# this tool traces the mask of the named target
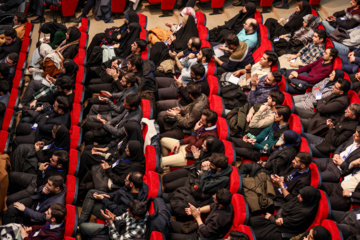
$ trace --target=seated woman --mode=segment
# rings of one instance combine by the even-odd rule
[[[11,157],[11,162],[12,170],[18,172],[32,173],[35,174],[38,168],[38,163],[44,162],[46,158],[47,159],[51,157],[53,153],[57,150],[64,150],[68,151],[70,146],[70,137],[69,130],[63,125],[55,125],[52,131],[53,139],[50,141],[38,141],[34,144],[21,144],[16,148]],[[24,128],[20,127],[21,123],[18,125],[18,129],[21,129],[21,135],[17,131],[15,142],[17,138],[27,138],[29,134],[34,134],[35,130],[28,128]]]
[[[55,22],[47,22],[43,24],[42,25],[39,31],[45,34],[50,34],[50,38],[44,38],[44,40],[43,42],[48,44],[54,49],[56,49],[66,38],[67,27],[59,23]]]
[[[79,69],[79,66],[71,59],[66,59],[63,63],[62,74],[61,72],[60,76],[67,76],[71,78],[75,82],[78,69]]]
[[[188,15],[183,18],[183,22],[186,22],[184,26],[174,34],[171,34],[168,40],[164,42],[158,42],[153,45],[150,51],[150,60],[154,62],[157,67],[160,63],[171,58],[169,54],[169,50],[174,51],[177,53],[182,51],[188,48],[187,44],[191,37],[198,37],[198,32],[194,17],[192,15]],[[187,17],[187,21],[186,20]]]
[[[168,193],[173,191],[182,186],[184,186],[189,176],[192,175],[196,178],[198,177],[198,173],[201,169],[201,163],[208,160],[212,153],[223,153],[225,151],[223,142],[217,138],[213,136],[207,136],[203,142],[202,149],[200,150],[194,146],[191,147],[193,158],[191,159],[195,160],[195,164],[187,166],[177,170],[168,173],[163,176],[164,192]]]
[[[90,44],[87,49],[87,54],[89,57],[96,46],[109,45],[113,45],[115,41],[117,41],[125,37],[128,33],[129,25],[132,23],[139,23],[139,16],[133,11],[131,11],[125,15],[124,24],[117,28],[109,28],[104,31],[106,32],[97,33],[92,39]]]
[[[169,27],[169,30],[166,30],[159,26],[150,30],[149,31],[148,41],[153,45],[157,42],[164,42],[168,40],[171,34],[175,34],[178,31],[183,27],[185,26],[188,18],[187,15],[192,15],[194,18],[196,24],[196,17],[194,9],[190,7],[186,7],[181,11],[180,15],[182,18],[180,24],[176,24],[172,22],[169,21],[164,24],[168,27]]]
[[[332,240],[332,238],[331,234],[327,229],[322,226],[316,226],[311,229],[311,230],[304,233],[299,236],[301,237],[296,239],[300,240]]]
[[[80,30],[76,27],[69,27],[66,33],[66,39],[60,44],[56,50],[61,53],[64,58],[67,59],[72,59],[77,55],[79,47],[79,43],[81,34]]]
[[[268,31],[270,35],[270,39],[273,40],[281,36],[282,35],[287,34],[289,33],[294,34],[294,32],[300,29],[303,24],[303,17],[309,14],[311,14],[311,7],[307,1],[300,1],[302,2],[298,2],[298,4],[296,8],[296,11],[285,21],[283,18],[277,20],[273,18],[268,18],[265,23],[265,25],[268,29]],[[281,24],[283,23],[284,20],[286,24]]]
[[[312,41],[312,38],[314,34],[314,32],[317,28],[319,24],[319,18],[311,14],[309,14],[303,17],[303,26],[293,34],[289,33],[279,36],[279,41],[274,42],[274,48],[276,53],[280,56],[287,53],[294,54],[292,53],[297,53],[305,46]]]
[[[298,234],[304,232],[310,226],[316,215],[318,210],[318,207],[321,196],[319,191],[313,187],[308,186],[301,189],[298,197],[293,199],[282,206],[275,216],[268,213],[264,216],[258,216],[250,218],[249,225],[254,229],[255,235],[258,240],[277,240],[282,239],[281,233],[286,232],[284,233]]]
[[[209,31],[209,42],[218,42],[222,43],[225,42],[225,38],[229,33],[233,33],[236,35],[243,29],[243,25],[248,18],[254,18],[254,15],[256,11],[256,7],[254,3],[252,2],[248,2],[242,9],[239,13],[232,18],[223,25],[214,28]]]
[[[88,190],[94,189],[106,192],[123,186],[127,175],[131,172],[137,171],[143,174],[145,173],[145,160],[143,150],[143,146],[141,142],[136,140],[133,140],[128,142],[126,146],[125,151],[120,157],[113,157],[109,163],[103,160],[101,164],[92,166],[91,171],[87,172],[80,185],[81,194],[86,194]]]
[[[143,138],[140,125],[137,121],[128,121],[124,126],[126,136],[123,140],[119,142],[115,141],[115,140],[106,145],[89,145],[85,147],[81,155],[80,167],[79,174],[79,178],[82,179],[86,173],[91,170],[92,166],[102,163],[103,160],[107,161],[112,158],[116,158],[123,154],[125,150],[126,146],[128,142],[134,140],[139,141],[143,144]]]

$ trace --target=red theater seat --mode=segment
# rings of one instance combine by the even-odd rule
[[[153,119],[153,111],[151,101],[147,99],[141,99],[141,106],[143,114],[143,118]]]
[[[84,99],[85,89],[83,86],[84,85],[79,84],[75,84],[74,97],[74,103],[77,103],[82,104]]]
[[[254,19],[256,20],[258,24],[262,24],[263,22],[263,18],[261,13],[257,10],[256,10],[254,15]]]
[[[152,231],[151,233],[150,240],[166,240],[165,236],[160,232],[156,231]]]
[[[82,121],[83,112],[82,111],[82,106],[78,103],[73,103],[73,107],[71,113],[70,111],[71,125],[73,125],[80,126],[80,125]]]
[[[233,166],[232,167],[232,171],[230,175],[230,184],[229,191],[233,194],[237,193],[241,193],[242,189],[242,180],[241,176],[237,167]]]
[[[148,171],[144,176],[143,179],[144,183],[149,187],[148,196],[148,198],[153,197],[155,198],[161,196],[162,191],[161,176],[157,173],[152,171]]]
[[[285,92],[287,92],[288,86],[287,88],[287,83],[284,77],[285,76],[282,76],[282,80],[278,83],[278,87],[280,91]]]
[[[334,240],[343,240],[343,237],[341,231],[338,227],[336,223],[333,221],[328,219],[324,219],[323,221],[322,219],[321,226],[322,226],[328,230],[331,234],[331,239]]]
[[[209,101],[210,109],[214,111],[218,114],[218,116],[222,117],[226,117],[225,112],[225,106],[222,97],[221,97],[217,95],[212,95],[209,97]]]
[[[206,26],[206,15],[200,11],[197,11],[195,12],[197,21],[197,25],[201,25]]]
[[[16,70],[20,70],[22,71],[26,68],[27,54],[22,52],[19,53],[19,58],[16,68]]]
[[[144,172],[152,171],[156,172],[160,166],[160,159],[156,152],[155,146],[147,145],[145,149],[145,159],[146,171]]]
[[[8,149],[9,141],[10,140],[9,137],[10,137],[8,132],[7,131],[1,130],[0,133],[0,153],[3,154],[1,153],[6,153]]]
[[[14,121],[14,110],[9,108],[7,108],[3,119],[1,130],[8,131],[10,131]]]
[[[316,164],[312,162],[309,166],[311,173],[311,180],[310,185],[316,188],[320,188],[321,184],[321,174],[319,172],[318,168]]]
[[[360,104],[360,101],[359,96],[355,91],[351,90],[349,90],[348,93],[349,100],[350,104],[355,103],[356,103]]]
[[[86,77],[86,74],[84,66],[80,65],[78,65],[79,68],[77,72],[76,79],[75,83],[78,84],[79,84],[83,85],[85,81]]]
[[[80,164],[80,152],[74,149],[70,149],[69,152],[69,162],[68,175],[75,176],[77,176],[79,170]]]
[[[228,126],[225,118],[219,117],[218,116],[217,125],[218,138],[221,140],[228,140],[230,137],[230,130]]]
[[[12,88],[20,89],[22,87],[23,79],[23,73],[24,75],[23,71],[19,70],[16,70],[15,75],[12,81],[13,83]]]
[[[209,96],[213,94],[214,95],[220,95],[220,86],[218,78],[209,74],[208,74],[207,78],[206,78],[209,85],[209,87],[210,91]]]
[[[75,176],[67,175],[66,184],[65,182],[66,188],[66,204],[70,204],[75,205],[77,201],[78,191],[78,187],[79,183],[77,178]]]
[[[283,93],[285,97],[284,101],[282,105],[286,105],[289,106],[289,107],[293,113],[295,109],[295,105],[292,97],[291,94],[287,93],[288,92],[283,92]]]
[[[29,22],[26,22],[25,29],[25,31],[24,36],[31,37],[33,29],[33,24]]]
[[[235,165],[236,161],[236,155],[233,143],[229,141],[225,140],[222,140],[223,143],[225,148],[225,153],[224,153],[228,158],[228,164]]]
[[[31,38],[26,36],[26,34],[23,39],[21,48],[21,52],[26,53],[28,53],[30,49],[31,45]]]
[[[206,27],[202,25],[197,25],[198,33],[200,40],[208,40],[208,31],[207,27]]]
[[[82,129],[78,126],[72,125],[70,131],[70,149],[79,149],[82,141]]]
[[[82,18],[81,22],[81,26],[79,28],[80,31],[83,32],[88,33],[90,25],[90,22],[88,18]]]
[[[142,28],[146,29],[147,25],[147,16],[146,16],[143,14],[138,14],[139,18],[139,23]]]
[[[85,32],[81,32],[81,34],[79,42],[79,48],[81,48],[86,49],[88,44],[88,34]]]
[[[7,107],[11,109],[12,109],[19,104],[18,103],[20,97],[20,93],[18,89],[12,88],[10,94],[9,100],[8,101],[8,105]]]
[[[126,0],[112,0],[112,12],[115,13],[120,13],[124,12],[126,5]]]
[[[81,66],[85,66],[87,60],[86,57],[86,53],[85,49],[81,48],[79,48],[78,53],[73,59],[73,60],[77,65]]]
[[[302,130],[302,125],[300,119],[296,114],[292,113],[290,117],[288,122],[290,130],[292,130],[298,133],[298,134],[302,134],[303,128]]]
[[[78,216],[77,207],[74,206],[69,204],[66,204],[66,209],[67,213],[65,217],[65,231],[64,235],[68,237],[76,237],[78,222]],[[66,237],[65,238],[66,240]]]

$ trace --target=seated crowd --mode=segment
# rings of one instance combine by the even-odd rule
[[[1,187],[0,206],[6,201],[6,209],[0,209],[2,220],[0,231],[1,238],[14,239],[64,239],[69,172],[75,163],[78,180],[77,206],[82,206],[76,228],[82,239],[149,239],[153,231],[160,231],[165,239],[253,239],[252,235],[233,227],[241,214],[248,214],[237,201],[242,196],[248,206],[249,218],[241,223],[250,226],[257,240],[284,240],[284,232],[300,239],[333,239],[328,229],[315,223],[327,194],[332,217],[345,239],[356,239],[360,235],[359,218],[360,210],[355,204],[360,201],[360,100],[357,93],[360,89],[360,50],[347,39],[334,42],[335,30],[339,27],[345,28],[351,36],[360,27],[360,0],[352,0],[349,8],[334,14],[323,21],[311,14],[311,7],[307,1],[298,2],[295,12],[286,20],[267,19],[264,26],[255,20],[256,6],[251,2],[247,3],[238,14],[223,25],[209,30],[208,41],[201,39],[196,12],[188,7],[181,13],[182,21],[179,25],[169,22],[165,23],[170,30],[159,27],[151,29],[148,42],[140,37],[142,29],[139,16],[134,10],[139,1],[130,1],[124,24],[96,34],[87,47],[85,62],[79,64],[78,56],[83,50],[80,46],[82,32],[76,27],[67,27],[55,22],[44,23],[39,30],[51,36],[37,43],[26,74],[30,79],[17,105],[14,109],[19,118],[11,140],[11,155],[0,154],[0,160],[7,160],[9,187],[4,193]],[[24,13],[15,13],[13,27],[6,27],[0,38],[0,124],[7,110],[27,19]],[[80,94],[84,99],[79,147],[73,147],[74,109],[79,104],[79,84],[84,90]],[[266,27],[274,50],[263,50],[259,56],[260,45],[265,44],[260,30]],[[38,22],[42,22],[44,9],[35,1],[31,6]],[[158,193],[154,195],[154,184],[149,175],[153,171],[161,180]],[[84,19],[95,1],[88,1],[77,23]],[[85,79],[79,81],[78,73],[85,67]],[[78,150],[79,159],[75,160],[68,153]],[[90,219],[93,214],[97,219],[97,224]],[[149,157],[149,146],[155,149]]]

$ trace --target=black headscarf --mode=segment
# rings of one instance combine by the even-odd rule
[[[291,231],[295,230],[298,232],[304,232],[310,225],[314,219],[316,215],[318,208],[319,203],[321,196],[320,192],[315,188],[311,186],[307,186],[302,188],[299,193],[303,200],[301,203],[298,199],[299,198],[295,197],[286,203],[282,206],[281,217],[283,217],[283,224],[281,228],[284,228]]]
[[[205,158],[210,157],[212,153],[224,153],[225,151],[225,147],[222,141],[217,138],[213,136],[210,136],[206,138],[205,137],[204,142],[206,139],[207,143],[207,147],[206,145],[207,150],[206,152],[202,151],[201,157],[202,159]],[[208,139],[214,139],[214,141],[208,141]]]
[[[125,18],[129,21],[129,25],[131,23],[139,23],[139,17],[137,13],[133,11],[128,12],[125,16]]]
[[[335,69],[335,76],[333,82],[335,82],[340,78],[344,78],[344,72],[343,71],[339,69]]]
[[[50,34],[50,41],[51,43],[54,39],[54,34],[58,31],[63,31],[65,34],[67,31],[67,27],[59,23],[53,22],[45,22],[40,28],[40,32],[47,34]]]
[[[248,2],[244,7],[246,8],[247,12],[245,13],[243,13],[241,9],[239,12],[239,14],[238,14],[225,23],[223,26],[219,26],[219,28],[224,28],[231,29],[234,31],[232,32],[237,32],[237,33],[241,31],[243,27],[243,25],[248,18],[254,18],[254,15],[256,11],[256,5],[252,2]]]
[[[66,41],[66,45],[67,44],[80,39],[81,34],[80,30],[76,27],[72,27],[68,28],[69,32],[70,30],[69,37]]]
[[[187,49],[187,44],[190,38],[193,37],[198,37],[198,32],[194,17],[192,15],[188,15],[188,19],[185,25],[177,31],[174,35],[176,36],[176,40],[173,41],[171,45],[171,48],[177,52],[183,51],[183,50]]]
[[[117,57],[125,59],[127,57],[131,54],[131,44],[139,37],[142,30],[142,29],[139,23],[130,23],[128,27],[130,31],[128,34],[126,29],[126,34],[122,34],[122,36],[118,42],[120,43],[120,47],[119,48],[115,48],[115,52],[117,56]]]
[[[293,34],[296,31],[300,29],[303,25],[303,17],[304,17],[309,14],[311,14],[311,7],[308,1],[303,1],[298,3],[299,7],[301,11],[298,13],[294,13],[289,17],[289,21],[285,24],[282,31],[281,30],[279,34],[273,34],[274,36],[278,36],[289,33]]]
[[[60,149],[65,150],[69,147],[70,143],[70,136],[69,131],[65,125],[61,125],[61,126],[56,133],[55,138],[53,143],[53,147],[57,148],[55,149]]]
[[[124,139],[122,144],[119,150],[119,154],[122,154],[124,151],[127,145],[130,141],[138,141],[143,145],[144,142],[140,124],[136,121],[129,121],[124,124],[124,128],[127,135],[128,136]]]
[[[322,226],[316,226],[312,228],[313,230],[313,234],[314,240],[331,240],[332,238],[331,234],[327,229]]]
[[[65,69],[65,74],[63,74],[63,76],[67,76],[74,80],[76,77],[77,72],[79,68],[79,66],[71,59],[66,59],[63,63],[63,65]]]
[[[285,144],[290,144],[294,146],[300,146],[301,142],[301,136],[299,134],[292,130],[286,130],[283,132],[284,136],[284,140]]]
[[[140,141],[132,140],[128,142],[128,145],[130,156],[126,156],[126,158],[132,162],[140,162],[144,161],[143,145]]]

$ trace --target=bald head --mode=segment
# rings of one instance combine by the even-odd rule
[[[253,18],[248,18],[244,24],[244,28],[247,34],[250,34],[256,31],[257,31],[258,27],[257,21]]]

